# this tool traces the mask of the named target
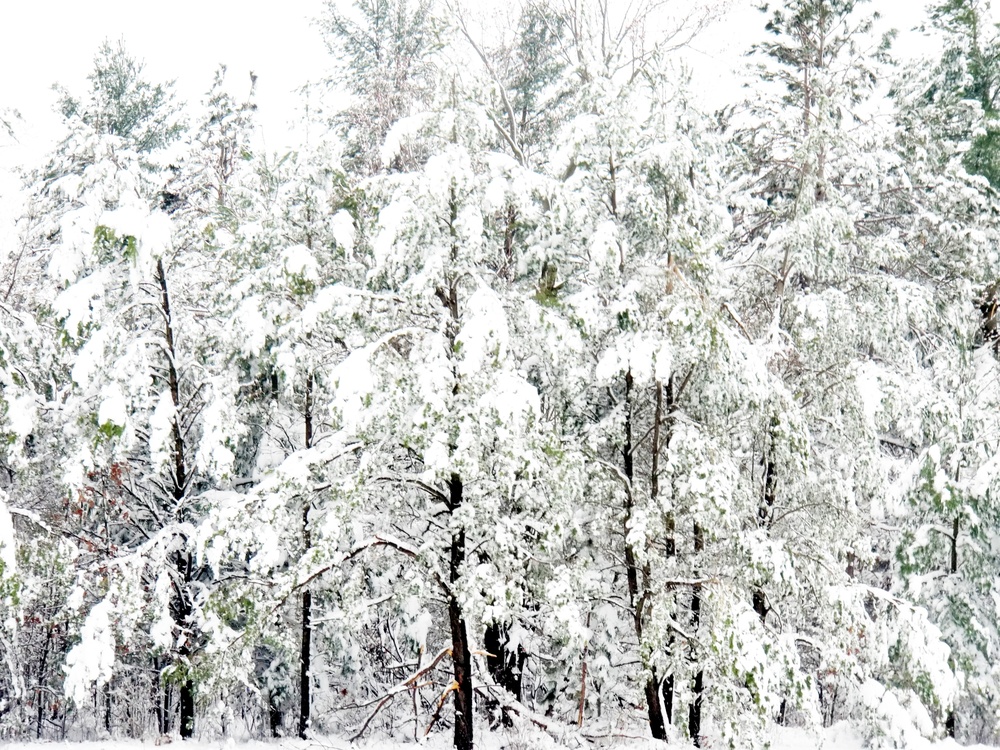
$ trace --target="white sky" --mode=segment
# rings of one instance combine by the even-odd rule
[[[146,63],[146,74],[151,81],[177,80],[176,90],[180,100],[197,103],[210,85],[217,64],[226,63],[237,91],[247,90],[250,69],[258,75],[258,104],[262,132],[267,150],[279,150],[288,143],[287,122],[294,121],[301,99],[292,91],[309,80],[320,78],[331,62],[319,32],[310,21],[323,13],[323,0],[263,0],[257,3],[219,0],[0,0],[0,108],[11,107],[21,111],[39,141],[54,118],[52,84],[57,81],[74,92],[83,92],[95,52],[102,41],[124,39],[129,50]],[[697,84],[709,104],[717,105],[739,86],[740,51],[763,33],[764,15],[754,9],[760,0],[732,0],[729,13],[694,42],[687,56]],[[883,13],[887,24],[899,28],[901,35],[897,48],[904,57],[912,56],[928,43],[919,35],[906,32],[923,18],[924,0],[875,0],[866,7]],[[467,0],[472,4],[494,0]]]
[[[103,41],[124,39],[128,50],[146,63],[145,76],[155,82],[176,79],[176,91],[181,101],[198,102],[210,86],[217,65],[224,62],[228,67],[227,79],[235,83],[240,92],[248,89],[251,69],[258,75],[258,101],[267,146],[280,149],[285,123],[294,118],[299,99],[291,91],[311,79],[320,78],[330,59],[318,30],[309,23],[323,12],[323,0],[262,0],[258,3],[227,0],[0,0],[0,108],[17,108],[31,124],[47,119],[55,99],[50,87],[57,81],[73,92],[84,93],[95,52]]]

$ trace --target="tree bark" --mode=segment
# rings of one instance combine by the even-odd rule
[[[103,691],[104,705],[104,716],[103,718],[105,731],[110,735],[112,728],[112,690],[111,681],[105,683]]]
[[[311,621],[311,611],[312,601],[311,592],[307,589],[302,593],[301,610],[302,619],[299,681],[300,685],[300,697],[298,735],[300,739],[306,739],[310,722],[310,708],[311,704],[310,691]]]
[[[758,527],[766,530],[770,527],[773,516],[776,499],[777,471],[774,461],[768,456],[765,460],[764,483],[764,494],[763,499],[758,509]],[[766,617],[769,610],[766,605],[766,597],[762,588],[756,588],[752,594],[752,605],[762,624],[766,623]]]
[[[666,442],[668,446],[671,430],[670,420],[674,404],[673,375],[664,387],[659,381],[655,381],[655,405],[652,441],[651,484],[651,503],[653,508],[657,507],[659,492],[660,455],[662,446],[661,437],[661,427],[666,427]],[[672,724],[673,718],[674,686],[674,674],[668,674],[662,681],[661,692],[665,724]],[[666,514],[665,525],[666,534],[665,543],[665,555],[669,558],[676,556],[676,542],[675,538],[676,524],[674,513],[671,511]],[[670,636],[667,647],[668,659],[673,649],[673,636]],[[666,409],[664,409],[664,391],[666,391]]]
[[[689,734],[695,747],[701,747],[701,712],[704,687],[704,670],[699,670],[695,676],[693,686],[693,698],[689,708],[688,726]],[[701,597],[701,584],[696,584],[692,589],[691,612],[691,624],[693,633],[697,633],[700,623]],[[694,548],[696,555],[704,550],[704,532],[700,525],[695,523],[693,528]],[[690,657],[693,662],[697,661],[697,655],[694,644],[692,645]]]
[[[704,672],[700,669],[695,676],[693,687],[694,693],[694,697],[689,707],[689,717],[688,726],[689,732],[693,745],[699,749],[701,746],[701,715],[702,699],[704,691]]]
[[[953,520],[950,551],[950,574],[957,574],[958,564],[958,556],[957,545],[960,528],[960,520],[957,515]],[[956,716],[953,708],[948,710],[945,723],[946,733],[948,737],[954,738],[956,730]],[[956,481],[959,479],[958,472],[956,472]]]
[[[156,674],[156,683],[154,699],[156,704],[155,709],[157,720],[158,735],[167,735],[170,730],[170,697],[169,684],[166,684],[163,678],[163,665],[159,657],[154,657],[153,664]]]
[[[312,628],[311,617],[312,599],[311,592],[307,586],[302,594],[301,607],[301,622],[300,669],[299,679],[300,695],[298,733],[299,739],[306,739],[311,719],[311,677],[310,673],[311,657],[311,638]],[[311,372],[307,376],[306,382],[304,416],[305,448],[311,448],[313,440],[313,423],[312,406],[313,376]],[[310,503],[308,498],[303,501],[302,520],[303,548],[306,554],[311,547],[311,530],[309,524],[309,515]]]
[[[194,736],[195,718],[195,691],[194,682],[191,677],[186,677],[181,685],[180,698],[180,735],[182,739],[190,739]]]
[[[184,442],[180,422],[180,411],[182,407],[180,392],[180,380],[176,365],[176,349],[169,293],[162,258],[157,263],[157,278],[161,291],[161,307],[165,322],[164,331],[167,360],[168,384],[175,412],[173,422],[173,453],[174,473],[172,487],[172,495],[179,509],[186,489],[187,477]]]
[[[625,407],[623,461],[623,471],[628,484],[626,491],[626,511],[623,523],[624,547],[627,582],[633,618],[634,629],[640,649],[642,645],[644,625],[643,619],[647,595],[645,589],[640,593],[639,578],[640,572],[634,547],[628,539],[634,508],[634,498],[632,493],[634,473],[633,438],[633,392],[634,380],[630,369],[625,375]],[[653,738],[659,740],[666,740],[666,729],[660,697],[660,682],[654,667],[650,666],[644,689],[647,706],[647,718]]]
[[[44,697],[43,686],[47,669],[48,656],[53,636],[53,625],[51,622],[47,625],[46,632],[46,636],[41,654],[37,680],[37,687],[35,692],[36,708],[36,739],[41,739],[43,727]]]
[[[459,601],[452,590],[448,602],[454,672],[454,703],[455,707],[454,740],[454,750],[473,750],[473,686],[471,677],[471,659],[466,624]],[[452,586],[458,581],[465,561],[465,530],[461,529],[453,533],[449,553],[449,581]],[[449,509],[453,513],[463,504],[463,483],[458,473],[453,473],[449,482]]]
[[[168,385],[174,410],[172,430],[173,435],[171,493],[174,503],[173,514],[178,521],[188,520],[184,502],[189,477],[187,469],[185,446],[181,423],[182,404],[180,390],[180,377],[177,367],[176,344],[169,291],[162,259],[158,259],[156,275],[161,294],[161,310],[164,317],[164,331],[167,365]],[[191,662],[194,646],[188,633],[179,650],[179,660],[186,671],[180,692],[180,734],[183,740],[193,737],[195,722],[195,688],[191,672]],[[192,604],[189,598],[189,586],[192,580],[192,562],[190,553],[177,551],[174,560],[179,575],[174,587],[174,601],[172,612],[174,622],[182,632],[191,626]]]

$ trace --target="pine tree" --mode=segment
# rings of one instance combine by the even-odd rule
[[[198,310],[211,296],[211,262],[205,263],[206,243],[189,241],[183,224],[190,212],[170,215],[160,210],[163,190],[144,153],[174,137],[164,90],[138,80],[139,69],[122,53],[104,49],[97,62],[91,106],[75,124],[76,132],[60,149],[75,166],[58,182],[71,185],[80,207],[65,214],[47,274],[63,287],[50,308],[60,340],[59,357],[71,378],[55,395],[65,433],[64,451],[74,467],[63,477],[75,518],[70,527],[89,553],[81,562],[78,591],[89,611],[80,629],[82,640],[67,656],[67,689],[79,705],[90,682],[104,685],[105,729],[111,731],[113,701],[135,702],[151,693],[161,732],[168,730],[172,708],[160,680],[178,688],[181,736],[194,735],[197,659],[206,642],[201,623],[202,590],[211,586],[207,568],[196,559],[194,526],[202,514],[200,495],[229,472],[233,456],[226,442],[239,431],[231,419],[235,385],[212,352],[220,333]],[[153,684],[138,695],[116,689],[134,674]],[[153,663],[125,652],[125,642],[136,632]],[[97,672],[84,653],[93,647],[102,653]]]
[[[845,673],[862,673],[866,682],[848,698],[848,710],[863,712],[873,730],[899,737],[915,729],[905,722],[897,724],[889,706],[901,701],[919,713],[951,700],[956,683],[940,656],[947,651],[934,628],[911,601],[883,597],[878,591],[894,583],[890,563],[895,540],[875,526],[893,489],[879,471],[883,450],[895,450],[877,427],[877,400],[870,387],[884,377],[921,377],[912,367],[913,343],[908,325],[890,325],[895,311],[928,293],[908,277],[907,256],[914,250],[906,233],[906,203],[919,195],[898,155],[885,146],[893,140],[865,110],[888,41],[872,35],[872,20],[859,17],[860,3],[802,0],[776,10],[768,27],[776,37],[761,47],[770,60],[763,79],[778,84],[773,108],[757,111],[755,124],[740,131],[740,142],[751,171],[748,209],[743,213],[734,258],[757,280],[753,293],[738,304],[750,331],[770,350],[770,366],[783,382],[772,403],[772,416],[757,438],[761,453],[760,549],[782,547],[793,576],[780,567],[762,570],[753,590],[753,605],[763,625],[796,634],[801,665],[815,665],[809,684],[822,677],[819,710],[828,722],[841,710],[828,703],[829,695],[843,694]],[[887,647],[908,655],[887,663],[883,656]],[[916,681],[925,687],[919,694],[908,692]],[[823,535],[823,549],[811,542]]]
[[[415,114],[420,104],[428,100],[432,83],[428,58],[438,41],[430,0],[357,0],[349,12],[341,12],[333,2],[328,2],[322,23],[328,48],[343,66],[343,81],[354,100],[337,118],[345,129],[347,145],[346,160],[360,173],[372,173],[386,166],[402,166],[411,164],[420,157],[405,147],[387,160],[381,155],[386,138],[394,126]]]
[[[78,117],[96,133],[119,137],[125,146],[139,153],[148,153],[164,147],[180,137],[183,127],[177,117],[177,107],[173,100],[172,83],[154,84],[143,78],[144,64],[129,53],[122,40],[114,45],[105,40],[96,54],[90,75],[91,89],[86,99],[77,99],[65,90],[61,90],[60,110],[67,119]]]

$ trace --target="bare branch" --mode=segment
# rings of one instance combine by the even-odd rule
[[[374,718],[395,696],[412,689],[420,678],[435,668],[444,657],[452,654],[450,646],[441,650],[430,663],[420,669],[405,680],[389,690],[378,703],[355,735],[349,741],[354,742],[361,738]],[[445,696],[449,693],[445,691]]]

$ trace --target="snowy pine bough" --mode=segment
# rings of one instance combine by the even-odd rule
[[[714,6],[679,12],[672,3],[526,2],[501,23],[471,6],[428,0],[331,2],[320,20],[335,70],[312,94],[323,101],[300,150],[268,154],[255,128],[254,84],[221,67],[201,104],[182,107],[120,43],[99,49],[87,93],[59,92],[65,132],[46,157],[16,174],[19,189],[0,198],[8,230],[0,235],[0,736],[10,738],[289,736],[487,746],[489,736],[559,748],[636,741],[765,748],[777,736],[818,737],[834,725],[875,747],[911,747],[952,736],[965,743],[1000,741],[997,699],[1000,436],[997,47],[984,3],[952,0],[930,9],[926,25],[943,52],[914,71],[897,68],[873,4],[855,0],[789,0],[761,17],[768,34],[753,50],[754,80],[747,97],[714,114],[703,111],[675,54],[712,19]]]

